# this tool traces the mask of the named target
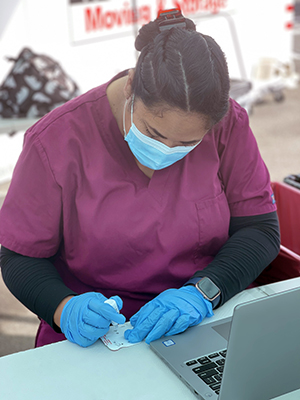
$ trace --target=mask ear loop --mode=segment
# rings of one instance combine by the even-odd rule
[[[123,114],[123,125],[124,139],[125,139],[128,133],[126,133],[125,124],[125,116],[126,108],[128,100],[127,98],[124,105]],[[131,110],[131,126],[133,123],[133,108],[134,98],[134,94],[132,95]]]
[[[123,127],[124,137],[125,139],[127,135],[125,127],[125,112],[128,99],[126,99],[123,110]]]
[[[131,125],[133,125],[133,107],[135,95],[133,93],[132,97],[131,108]]]

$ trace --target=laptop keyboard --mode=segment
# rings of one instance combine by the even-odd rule
[[[206,356],[202,356],[201,358],[197,358],[190,360],[185,363],[187,366],[191,367],[193,372],[201,379],[217,394],[219,394],[224,367],[226,354],[226,349],[221,351],[212,353]]]

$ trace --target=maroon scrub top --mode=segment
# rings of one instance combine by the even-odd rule
[[[23,150],[16,165],[8,193],[0,213],[0,243],[11,250],[29,257],[49,257],[56,254],[54,263],[66,285],[76,292],[99,291],[106,296],[119,295],[124,301],[123,313],[129,319],[142,305],[167,288],[180,287],[197,271],[207,266],[227,240],[230,217],[257,215],[274,211],[276,207],[273,201],[269,174],[259,152],[255,138],[250,129],[247,112],[231,99],[229,112],[221,122],[208,132],[200,144],[184,158],[169,167],[155,172],[151,180],[139,169],[131,152],[120,131],[110,108],[106,93],[108,83],[91,90],[49,113],[26,132]],[[64,338],[44,323],[40,331],[38,345]],[[121,72],[115,79],[126,74]]]

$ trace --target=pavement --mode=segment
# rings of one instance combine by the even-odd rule
[[[284,177],[290,174],[300,174],[300,86],[296,89],[288,89],[284,90],[285,100],[277,103],[271,95],[267,95],[260,104],[254,106],[253,112],[250,116],[250,125],[257,140],[260,151],[270,172],[272,181],[282,182]],[[0,277],[0,357],[13,353],[29,349],[34,347],[34,339],[38,325],[38,318],[21,304],[8,290]],[[7,183],[0,185],[0,208],[9,185],[9,181]]]

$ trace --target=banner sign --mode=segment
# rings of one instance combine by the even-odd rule
[[[98,40],[108,39],[121,36],[134,34],[141,26],[156,18],[158,11],[164,9],[179,7],[185,16],[200,13],[216,13],[227,8],[229,0],[137,0],[133,1],[107,0],[69,0],[69,10],[72,40],[73,44],[78,44]]]

